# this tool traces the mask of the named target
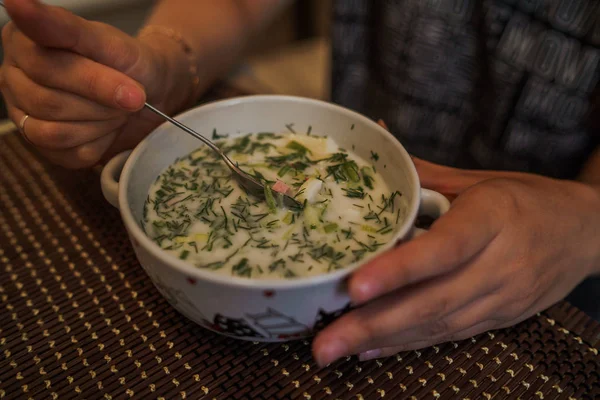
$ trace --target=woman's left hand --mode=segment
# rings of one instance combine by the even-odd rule
[[[556,180],[530,174],[460,170],[441,166],[414,159],[423,186],[456,198],[449,211],[434,223],[428,232],[388,252],[358,270],[349,280],[349,290],[352,301],[360,307],[338,319],[316,337],[313,347],[316,359],[321,367],[347,355],[359,355],[363,360],[392,355],[402,351],[424,348],[441,342],[462,340],[487,331],[514,325],[560,301],[578,284],[587,277],[600,272],[600,193],[597,189],[578,182]]]

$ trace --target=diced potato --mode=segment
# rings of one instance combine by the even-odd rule
[[[318,196],[320,192],[323,187],[323,182],[319,179],[313,178],[309,178],[306,182],[305,181],[299,189],[300,194],[296,197],[298,201],[303,202],[306,200],[308,204],[313,204],[318,200]]]

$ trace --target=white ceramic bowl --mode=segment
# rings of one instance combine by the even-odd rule
[[[155,285],[172,306],[193,321],[213,331],[241,339],[257,341],[284,341],[310,336],[349,309],[349,298],[345,286],[346,278],[369,259],[330,274],[290,280],[253,280],[216,274],[195,267],[163,251],[143,233],[140,223],[144,204],[151,184],[163,170],[177,158],[186,155],[203,144],[172,125],[165,123],[156,129],[131,152],[123,153],[112,159],[103,170],[101,178],[103,191],[108,201],[119,209],[139,262]],[[415,233],[414,222],[419,213],[437,217],[450,207],[445,197],[432,191],[421,189],[417,173],[408,153],[390,133],[368,118],[347,109],[325,102],[289,96],[250,96],[211,103],[183,113],[178,119],[202,134],[211,135],[213,128],[233,136],[253,132],[284,132],[289,125],[299,134],[305,134],[310,126],[312,135],[329,135],[342,147],[349,149],[355,146],[355,152],[368,160],[372,150],[380,156],[375,165],[392,190],[400,190],[404,203],[403,222],[394,233],[394,240],[379,250],[376,254],[389,250],[397,241],[409,239]]]

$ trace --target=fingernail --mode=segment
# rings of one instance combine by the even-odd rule
[[[332,341],[323,348],[317,355],[317,364],[322,368],[342,357],[346,355],[347,351],[347,346],[343,342],[339,341]]]
[[[382,289],[380,284],[376,282],[362,281],[354,284],[351,292],[352,302],[358,305],[366,302],[371,300],[376,297],[380,294]]]
[[[378,358],[382,355],[382,351],[381,349],[377,349],[375,350],[370,350],[359,354],[359,360],[361,361],[365,361],[372,360]]]
[[[116,91],[115,100],[118,105],[127,110],[136,111],[140,109],[143,105],[145,100],[143,91],[139,87],[124,85],[120,85]]]

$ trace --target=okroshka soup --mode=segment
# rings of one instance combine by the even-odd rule
[[[162,172],[151,186],[144,206],[143,225],[145,233],[165,251],[195,267],[219,274],[254,279],[290,279],[325,274],[342,269],[361,260],[392,240],[395,229],[401,222],[407,208],[401,191],[389,187],[377,169],[378,154],[371,151],[368,160],[358,156],[353,149],[342,148],[331,138],[310,132],[290,132],[262,132],[218,139],[217,144],[234,162],[265,185],[265,200],[246,194],[233,178],[231,172],[217,154],[206,146],[202,146],[176,161]],[[292,196],[302,204],[302,208],[290,209],[284,208],[280,199],[281,194]],[[221,138],[215,129],[214,138]]]

